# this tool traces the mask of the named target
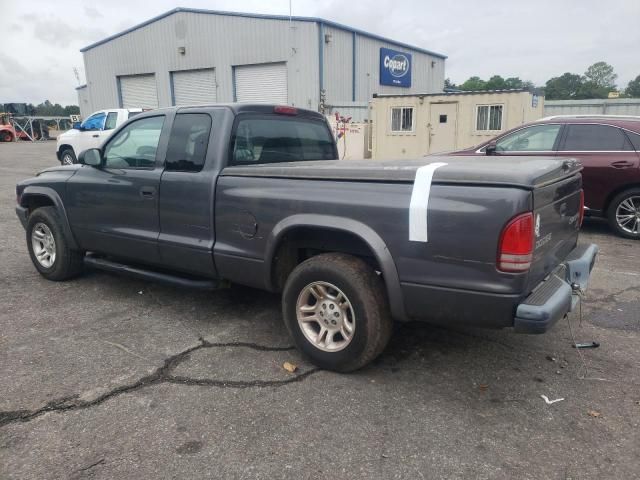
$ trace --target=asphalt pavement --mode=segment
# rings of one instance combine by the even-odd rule
[[[601,251],[582,310],[543,335],[517,335],[512,332],[440,327],[414,323],[399,325],[386,352],[370,366],[353,374],[342,375],[316,369],[296,353],[282,323],[278,296],[239,286],[210,293],[182,290],[91,270],[71,282],[52,283],[39,276],[28,257],[24,232],[14,212],[16,182],[55,162],[55,142],[0,144],[0,479],[152,479],[177,478],[318,479],[539,478],[543,479],[640,478],[640,242],[618,238],[600,221],[587,221],[580,241],[599,243]],[[572,347],[572,333],[577,342],[598,341],[600,348],[578,351]],[[283,368],[284,361],[298,366],[293,374]]]

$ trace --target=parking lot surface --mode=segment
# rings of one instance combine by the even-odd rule
[[[580,241],[599,243],[601,251],[581,314],[559,323],[545,336],[516,335],[512,332],[438,327],[422,324],[399,324],[388,349],[374,364],[353,374],[343,375],[315,369],[293,349],[282,322],[278,296],[238,286],[210,293],[181,290],[93,271],[66,283],[49,282],[38,275],[28,256],[24,232],[14,213],[15,183],[56,162],[54,142],[0,144],[0,479],[86,478],[262,478],[266,479],[365,478],[395,479],[462,478],[628,479],[640,478],[640,243],[613,236],[602,221],[587,221]],[[572,347],[572,332],[577,342],[598,341],[600,348],[579,351]],[[285,361],[299,367],[293,374],[282,368]],[[564,400],[548,405],[542,397]]]

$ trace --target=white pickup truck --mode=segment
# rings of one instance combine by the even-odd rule
[[[98,148],[101,144],[114,130],[133,116],[144,111],[140,108],[131,108],[129,109],[108,109],[95,112],[86,119],[79,125],[74,124],[74,127],[57,137],[57,157],[62,165],[68,165],[76,163],[79,154],[83,151],[92,148]]]

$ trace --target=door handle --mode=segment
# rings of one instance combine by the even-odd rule
[[[150,187],[146,186],[148,187],[141,187],[140,190],[140,196],[145,199],[151,199],[155,197],[156,190],[155,187]]]
[[[99,138],[99,134],[95,134],[91,136],[94,138]]]
[[[627,168],[632,167],[634,166],[634,162],[628,161],[618,161],[611,163],[611,165],[614,168]]]

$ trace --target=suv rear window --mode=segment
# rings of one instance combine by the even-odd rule
[[[232,156],[230,164],[254,164],[337,159],[333,137],[325,122],[319,120],[307,119],[298,117],[288,118],[277,115],[263,116],[240,117],[232,137]]]
[[[620,129],[616,127],[603,125],[583,124],[567,125],[567,133],[561,151],[613,151],[632,150],[631,146],[626,137]]]

